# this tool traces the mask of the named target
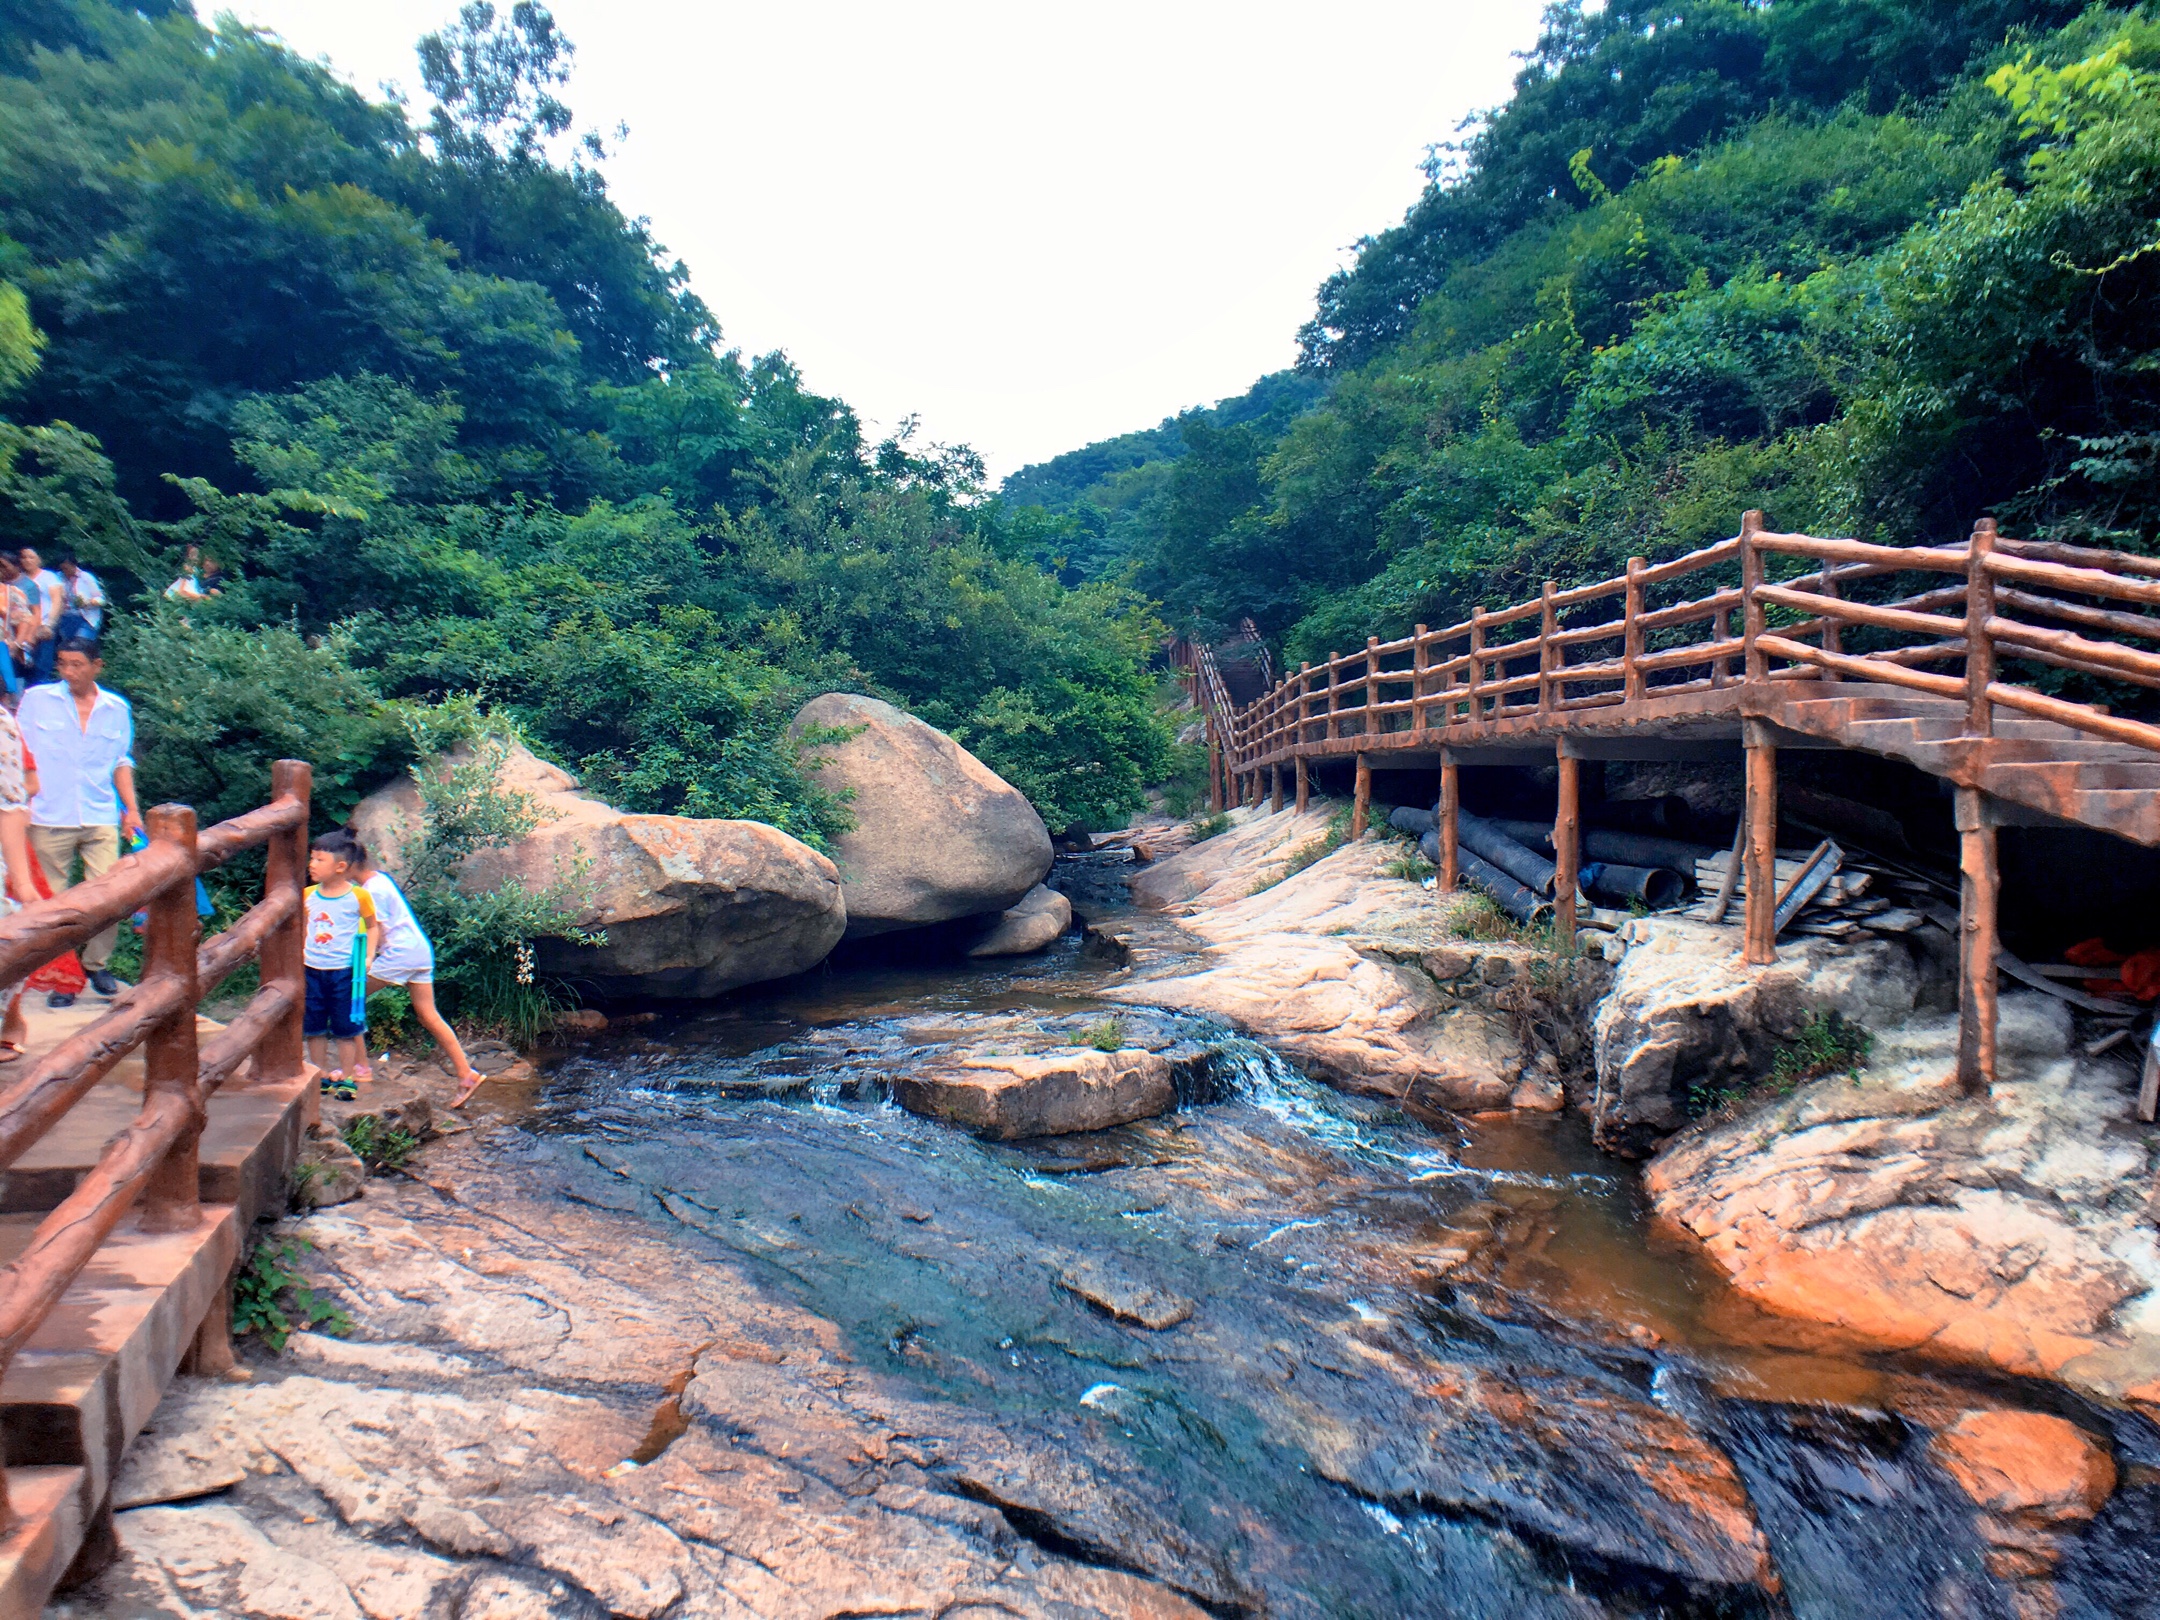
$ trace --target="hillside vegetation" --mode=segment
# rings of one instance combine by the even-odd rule
[[[207,28],[181,0],[30,0],[0,8],[0,523],[10,543],[75,549],[126,605],[108,636],[115,683],[136,697],[146,794],[195,802],[207,820],[257,801],[276,755],[312,758],[325,814],[340,815],[451,719],[493,706],[610,800],[633,810],[757,818],[822,842],[848,812],[810,787],[778,730],[807,694],[840,686],[887,695],[956,735],[1032,797],[1052,827],[1119,822],[1168,757],[1144,664],[1161,631],[1133,590],[1101,578],[1066,589],[1008,529],[972,454],[900,434],[874,444],[844,402],[815,393],[784,357],[731,353],[680,264],[608,198],[601,141],[576,135],[565,89],[571,52],[542,6],[472,4],[420,48],[423,78],[440,107],[423,126],[229,19]],[[183,607],[162,598],[191,543],[229,571],[213,603]]]
[[[1295,662],[1536,594],[1538,582],[1616,574],[1630,555],[1667,556],[1733,533],[1742,509],[1761,506],[1773,526],[1900,541],[1955,540],[1988,511],[2025,533],[2145,551],[2160,548],[2160,22],[2145,12],[2018,0],[1687,0],[1613,4],[1554,4],[1509,103],[1432,159],[1423,198],[1324,286],[1302,340],[1309,401],[1235,422],[1198,412],[1156,431],[1157,452],[1115,462],[1094,446],[1007,481],[1030,537],[1114,535],[1093,577],[1134,577],[1177,625],[1217,631],[1249,613]],[[1058,468],[1090,469],[1103,467],[1090,486],[1042,499]]]

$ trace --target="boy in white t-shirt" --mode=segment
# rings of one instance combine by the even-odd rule
[[[383,928],[383,944],[370,969],[369,990],[395,985],[406,988],[416,1017],[450,1062],[459,1088],[450,1106],[460,1108],[484,1078],[474,1070],[455,1033],[439,1011],[433,992],[434,960],[432,946],[395,881],[375,864],[365,847],[354,838],[351,845],[359,858],[354,874],[373,901]]]
[[[382,941],[372,897],[352,881],[358,845],[341,829],[314,840],[309,857],[310,886],[304,891],[306,1003],[303,1030],[311,1063],[325,1071],[321,1085],[326,1093],[345,1099],[357,1095],[355,1082],[365,1067],[365,978]],[[328,1041],[337,1038],[340,1068],[328,1069]]]

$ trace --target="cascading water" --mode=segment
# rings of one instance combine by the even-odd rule
[[[1988,1570],[1969,1504],[1929,1459],[1922,1427],[1896,1413],[1901,1394],[1943,1376],[1860,1353],[1780,1346],[1700,1268],[1651,1248],[1631,1187],[1559,1124],[1510,1149],[1504,1131],[1452,1139],[1386,1105],[1319,1086],[1255,1043],[1181,1019],[1169,1031],[1201,1054],[1180,1064],[1177,1114],[1081,1138],[1005,1144],[980,1141],[891,1105],[884,1077],[946,1039],[989,1040],[1108,1011],[1087,1001],[1074,957],[1031,980],[962,972],[834,981],[563,1062],[531,1119],[534,1149],[555,1159],[575,1196],[639,1212],[714,1252],[740,1257],[843,1330],[857,1359],[920,1393],[993,1415],[1014,1448],[1090,1478],[1100,1511],[994,1498],[1018,1530],[1065,1554],[1148,1573],[1223,1615],[1346,1616],[2012,1616],[2014,1594]],[[2154,1613],[2153,1552],[2132,1531],[2154,1492],[2137,1479],[2071,1552],[2056,1589],[2067,1616]],[[1116,1319],[1102,1302],[1139,1289],[1190,1304],[1189,1318],[1161,1332]],[[2148,1425],[2117,1417],[2120,1455],[2160,1454]],[[948,1488],[979,1497],[989,1488],[960,1470]]]

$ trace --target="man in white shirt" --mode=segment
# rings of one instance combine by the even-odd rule
[[[30,547],[23,547],[18,555],[24,576],[22,584],[40,618],[33,668],[28,678],[31,683],[49,682],[55,678],[55,660],[58,648],[58,627],[65,600],[66,583],[59,573],[45,567],[37,551]]]
[[[72,637],[95,639],[101,635],[106,602],[101,583],[93,574],[82,568],[72,555],[64,555],[56,567],[65,584],[57,641],[64,642]]]
[[[55,896],[70,886],[78,856],[86,879],[100,877],[118,861],[122,839],[141,831],[132,757],[133,715],[126,699],[96,684],[104,667],[93,642],[75,638],[60,645],[56,665],[59,682],[34,686],[25,692],[16,719],[26,747],[37,762],[38,790],[30,803],[29,843]],[[107,967],[117,935],[117,923],[94,935],[77,953],[93,989],[110,998],[122,987]],[[55,992],[48,1005],[65,1005],[73,998]]]

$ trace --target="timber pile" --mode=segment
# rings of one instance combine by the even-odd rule
[[[1910,933],[1929,921],[1923,907],[1937,897],[1932,886],[1918,879],[1906,877],[1848,853],[1821,891],[1782,932],[1838,939],[1865,939],[1885,933]],[[1721,854],[1697,860],[1693,874],[1699,898],[1683,915],[1709,921],[1729,856]],[[1776,882],[1781,893],[1802,871],[1808,851],[1781,851],[1775,862]],[[1725,920],[1737,923],[1748,887],[1743,863],[1733,882]]]

